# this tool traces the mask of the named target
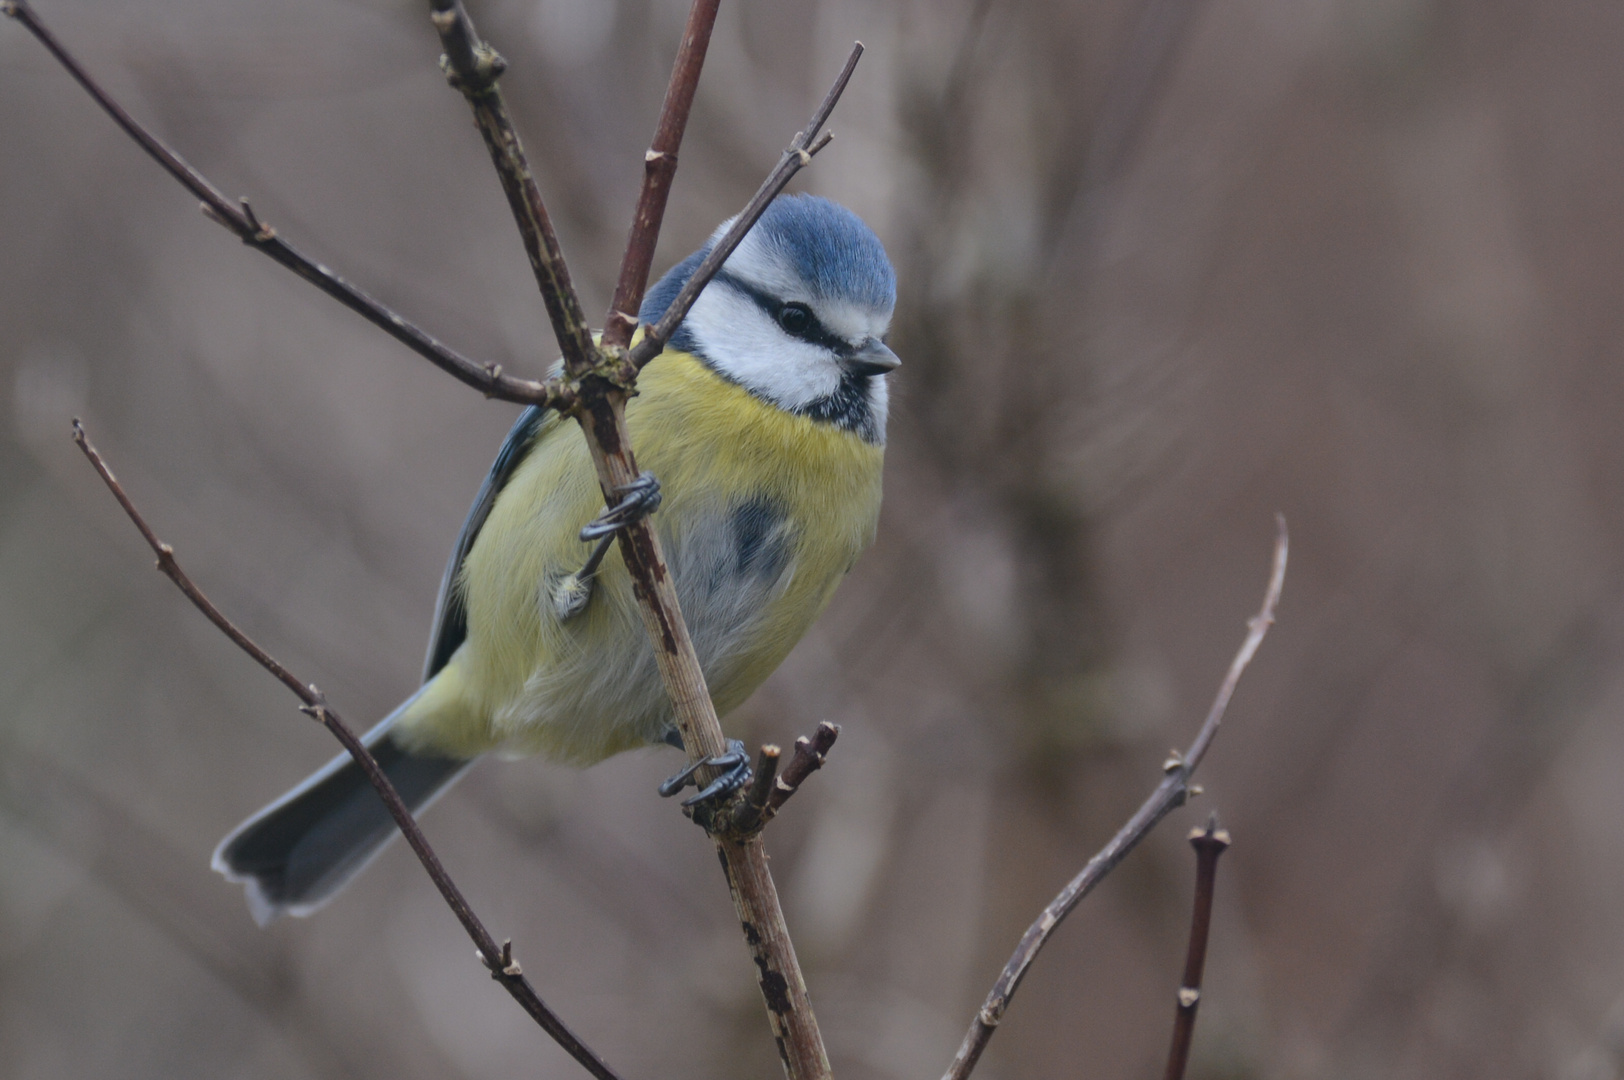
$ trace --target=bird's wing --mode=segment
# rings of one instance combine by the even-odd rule
[[[506,438],[472,505],[456,543],[452,550],[440,588],[423,676],[425,682],[434,677],[446,664],[467,636],[467,616],[464,599],[455,586],[457,576],[497,497],[534,445],[539,434],[550,420],[556,422],[558,415],[539,406],[530,406],[520,416]]]

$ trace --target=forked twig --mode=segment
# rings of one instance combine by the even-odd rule
[[[821,768],[839,733],[838,725],[822,721],[812,736],[799,736],[795,743],[795,752],[789,763],[779,772],[780,748],[774,745],[762,746],[752,785],[727,824],[720,830],[730,836],[742,838],[752,835],[766,825],[811,774]]]
[[[1164,764],[1164,779],[1128,821],[1048,905],[1026,932],[995,982],[959,1048],[943,1080],[964,1080],[969,1076],[1002,1019],[1024,975],[1057,926],[1098,883],[1105,878],[1170,811],[1184,803],[1191,792],[1190,781],[1215,736],[1239,680],[1273,622],[1284,581],[1288,552],[1288,534],[1283,516],[1276,515],[1277,534],[1271,574],[1261,609],[1249,622],[1248,634],[1237,652],[1194,741],[1184,754],[1174,752]]]
[[[303,682],[244,633],[215,606],[181,568],[171,546],[157,537],[87,436],[79,419],[73,420],[73,438],[157,557],[157,566],[204,615],[234,643],[293,692],[302,703],[301,710],[328,729],[360,765],[433,882],[475,944],[480,959],[492,975],[558,1044],[599,1080],[620,1080],[617,1074],[584,1044],[540,998],[513,958],[510,941],[498,945],[442,865],[412,815],[379,764],[315,686]]]
[[[839,726],[826,721],[821,722],[812,736],[802,736],[796,739],[794,755],[774,786],[767,807],[767,816],[770,820],[812,773],[822,768],[825,763],[827,754],[834,744],[840,732]]]
[[[1217,814],[1212,813],[1205,827],[1192,830],[1189,840],[1197,855],[1197,879],[1185,968],[1177,996],[1177,1011],[1164,1080],[1182,1080],[1188,1061],[1201,994],[1203,975],[1209,935],[1218,859],[1231,844],[1230,834],[1218,826]]]

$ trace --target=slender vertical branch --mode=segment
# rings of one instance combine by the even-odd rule
[[[1204,828],[1193,829],[1188,839],[1197,854],[1197,879],[1185,968],[1177,996],[1177,1011],[1164,1080],[1182,1080],[1188,1061],[1200,999],[1210,927],[1218,859],[1232,842],[1229,833],[1219,827],[1217,815],[1213,812]]]
[[[187,599],[234,643],[293,692],[301,702],[301,710],[328,729],[363,770],[431,879],[478,949],[480,961],[536,1022],[598,1080],[619,1080],[617,1074],[584,1044],[540,998],[512,955],[510,941],[498,946],[493,936],[475,914],[453,879],[449,876],[412,815],[375,758],[314,685],[305,683],[239,629],[214,605],[182,569],[171,546],[157,537],[87,436],[79,420],[73,420],[73,439],[157,557],[157,568],[177,586]]]
[[[1284,517],[1276,515],[1277,535],[1271,574],[1261,609],[1249,620],[1247,636],[1235,656],[1194,741],[1184,754],[1175,753],[1164,763],[1162,780],[1129,820],[1048,905],[1023,936],[992,987],[945,1075],[943,1080],[963,1080],[970,1075],[1002,1019],[1027,970],[1060,923],[1109,874],[1168,813],[1185,802],[1192,790],[1190,781],[1215,736],[1237,684],[1274,621],[1287,567],[1288,537]]]
[[[644,180],[633,217],[616,289],[606,319],[601,343],[608,351],[626,348],[637,326],[639,313],[678,160],[678,155],[719,6],[720,0],[697,0],[691,7],[654,136],[644,162]]]

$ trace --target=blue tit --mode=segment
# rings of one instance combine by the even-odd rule
[[[625,415],[641,466],[659,478],[664,499],[653,518],[718,714],[738,706],[773,672],[827,604],[877,530],[887,411],[887,375],[900,361],[884,343],[895,301],[895,273],[876,235],[853,212],[822,198],[800,195],[777,198],[702,293],[661,354],[645,368]],[[421,687],[363,738],[410,807],[421,812],[483,753],[540,754],[553,761],[585,766],[634,747],[681,742],[619,551],[610,552],[588,577],[581,529],[599,513],[603,500],[583,437],[565,417],[533,407],[520,415],[466,517],[442,585]],[[343,755],[235,829],[214,853],[214,869],[245,885],[252,914],[262,925],[283,914],[309,915],[359,873],[397,833],[391,818],[354,761]],[[654,324],[727,227],[725,222],[702,248],[673,268],[649,291],[639,319]]]

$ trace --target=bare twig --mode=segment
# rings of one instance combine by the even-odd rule
[[[767,810],[767,818],[774,816],[810,775],[822,767],[829,752],[839,735],[840,727],[826,721],[820,723],[813,736],[801,736],[796,740],[794,756],[774,786]]]
[[[1170,811],[1184,803],[1191,792],[1190,781],[1217,732],[1235,687],[1272,624],[1283,585],[1288,553],[1288,536],[1283,516],[1277,515],[1277,534],[1271,575],[1261,609],[1249,622],[1248,635],[1237,652],[1196,737],[1185,753],[1174,752],[1164,764],[1164,779],[1127,822],[1050,903],[1026,932],[992,987],[943,1079],[962,1080],[969,1076],[1004,1015],[1024,975],[1057,926],[1098,883],[1105,878]]]
[[[769,822],[809,776],[823,766],[828,752],[838,737],[839,726],[825,721],[820,723],[814,735],[797,737],[795,751],[789,763],[779,772],[780,749],[776,746],[763,746],[751,788],[741,797],[729,818],[722,818],[722,825],[712,830],[735,839],[742,839],[755,834]]]
[[[466,96],[498,174],[561,349],[567,374],[578,377],[594,366],[596,355],[593,340],[571,281],[556,234],[497,83],[507,63],[478,36],[461,0],[431,0],[431,19],[447,52],[441,61],[450,81]]]
[[[480,959],[493,976],[557,1043],[599,1080],[619,1080],[617,1074],[586,1046],[540,998],[512,956],[510,941],[498,945],[448,874],[380,765],[315,686],[303,682],[238,628],[211,602],[181,568],[171,547],[156,536],[87,436],[79,420],[73,420],[73,438],[155,554],[158,567],[207,618],[249,656],[291,690],[302,701],[301,710],[328,729],[360,765],[433,882],[475,944]]]
[[[1200,998],[1210,925],[1218,859],[1230,845],[1231,839],[1227,831],[1219,828],[1217,815],[1213,812],[1204,828],[1192,830],[1189,840],[1197,855],[1197,879],[1185,969],[1177,995],[1177,1011],[1164,1080],[1182,1080],[1187,1065]]]
[[[796,135],[778,163],[720,240],[712,248],[654,327],[646,328],[642,339],[629,353],[630,364],[639,370],[658,354],[704,288],[790,179],[830,142],[833,133],[819,134],[842,95],[864,50],[861,42],[856,42],[844,66],[805,128]]]
[[[505,375],[500,365],[478,362],[454,351],[325,266],[302,254],[256,216],[245,198],[235,203],[130,115],[65,48],[26,0],[3,0],[0,11],[18,21],[41,42],[84,89],[141,148],[200,201],[201,208],[208,217],[232,232],[245,244],[265,254],[464,383],[491,397],[512,402],[566,408],[571,404],[570,388],[560,382],[544,382]]]
[[[633,218],[615,294],[606,317],[602,343],[607,350],[625,349],[637,327],[639,312],[678,159],[678,155],[720,0],[698,0],[692,5],[651,146],[645,156],[645,177]]]

